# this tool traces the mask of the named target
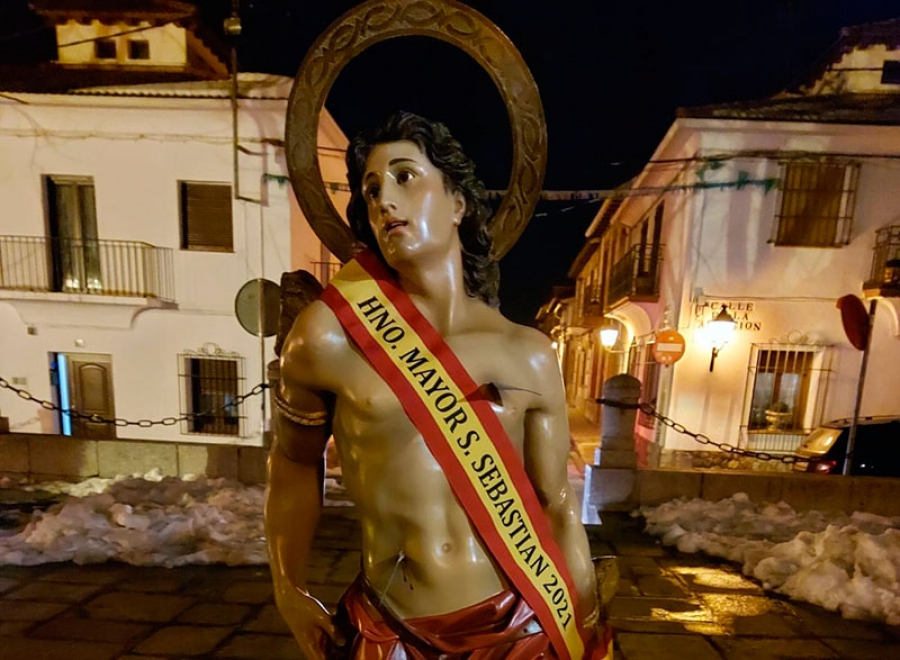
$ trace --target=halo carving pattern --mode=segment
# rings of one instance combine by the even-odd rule
[[[521,234],[531,217],[539,196],[546,168],[547,154],[546,124],[538,89],[520,53],[502,31],[483,15],[455,0],[369,0],[341,16],[317,39],[302,62],[294,81],[289,101],[286,130],[287,158],[290,178],[299,203],[313,230],[331,252],[344,263],[351,258],[353,238],[349,227],[340,216],[326,191],[317,157],[317,133],[319,116],[331,87],[345,66],[368,47],[391,38],[406,36],[426,36],[446,42],[466,52],[490,75],[502,97],[509,116],[512,135],[512,166],[508,189],[492,222],[490,230],[494,241],[493,257],[498,260],[507,253]]]

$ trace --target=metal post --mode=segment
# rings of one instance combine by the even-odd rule
[[[237,39],[242,30],[239,13],[241,0],[232,0],[231,5],[232,10],[231,17],[226,19],[224,23],[225,34],[232,39],[230,54],[231,82],[232,150],[233,180],[233,196],[235,200],[260,204],[261,202],[241,195],[239,154],[241,150],[239,134],[239,109],[238,100],[239,92]],[[263,283],[265,278],[264,243],[265,230],[263,222],[262,206],[260,205],[260,275],[258,279],[258,322],[257,335],[259,339],[261,382],[267,382],[267,369],[264,328],[265,314],[264,308]],[[260,439],[265,442],[266,404],[266,397],[262,396],[260,404]]]
[[[870,350],[871,340],[874,327],[874,321],[877,305],[877,298],[873,298],[870,302],[868,318],[868,323],[865,346],[862,357],[858,382],[854,411],[851,425],[849,432],[846,454],[842,474],[846,476],[850,474],[855,441],[856,437],[864,384]]]
[[[266,315],[264,295],[265,271],[265,260],[264,256],[265,250],[265,229],[263,219],[263,208],[260,204],[259,208],[260,242],[260,274],[258,292],[258,306],[259,324],[258,329],[260,358],[261,382],[267,382],[267,364],[265,346],[265,333]],[[260,403],[260,434],[261,440],[265,445],[266,415],[266,397],[262,395]]]

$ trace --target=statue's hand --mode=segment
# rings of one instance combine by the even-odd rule
[[[286,589],[276,591],[276,602],[279,610],[298,643],[305,658],[309,660],[325,660],[329,642],[342,647],[344,643],[333,623],[331,615],[322,604],[322,603],[302,589],[291,587]]]

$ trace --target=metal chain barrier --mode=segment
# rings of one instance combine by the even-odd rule
[[[742,448],[726,443],[716,442],[704,434],[691,431],[681,424],[661,414],[649,403],[638,403],[632,404],[600,398],[595,400],[600,404],[618,408],[636,409],[658,420],[665,425],[680,433],[690,437],[700,444],[713,446],[724,452],[739,456],[744,456],[765,461],[779,461],[786,464],[792,464],[798,461],[800,457],[793,455],[774,455],[767,452],[755,451]]]
[[[8,389],[21,398],[36,403],[46,410],[58,411],[71,417],[85,420],[93,423],[108,424],[119,427],[136,426],[142,428],[148,428],[159,425],[164,426],[171,426],[193,418],[213,415],[220,411],[238,406],[247,399],[260,394],[268,389],[269,385],[261,382],[245,394],[237,396],[233,401],[216,408],[197,413],[188,413],[177,416],[170,416],[157,420],[143,419],[134,421],[121,418],[105,418],[96,414],[85,414],[73,409],[65,409],[50,401],[39,399],[27,391],[16,387],[0,376],[0,388]]]

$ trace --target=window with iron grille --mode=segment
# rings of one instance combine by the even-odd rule
[[[180,186],[181,224],[181,248],[187,250],[233,252],[232,192],[230,184],[218,183],[194,182],[181,181]]]
[[[816,344],[753,344],[751,350],[745,402],[744,425],[748,445],[751,449],[769,451],[793,451],[808,432],[820,422],[826,399],[831,355],[829,347]]]
[[[199,434],[228,435],[237,436],[242,435],[243,416],[241,412],[241,406],[235,403],[243,386],[242,359],[226,357],[189,354],[179,354],[180,376],[183,394],[182,403],[182,414],[193,415],[184,422],[183,429],[184,433]]]
[[[772,240],[775,245],[805,247],[838,247],[849,243],[851,233],[859,167],[858,163],[834,160],[819,160],[815,161],[795,161],[787,163],[783,166],[780,209],[775,219],[775,234]]]

